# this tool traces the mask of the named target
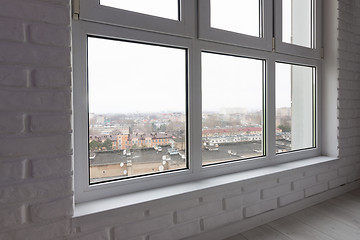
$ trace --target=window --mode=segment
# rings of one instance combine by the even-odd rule
[[[274,20],[276,28],[275,29],[276,40],[275,44],[278,52],[297,55],[298,56],[318,58],[319,60],[321,53],[321,23],[320,18],[322,1],[318,0],[275,0],[276,7]]]
[[[128,1],[96,0],[79,0],[80,8],[78,19],[73,21],[74,103],[74,120],[75,180],[76,202],[85,201],[241,171],[261,166],[302,159],[320,154],[318,135],[319,108],[318,103],[321,38],[320,34],[321,0],[281,0],[269,1],[261,0],[239,1],[201,0],[197,1],[179,0]]]
[[[276,129],[276,133],[277,153],[309,148],[315,147],[314,120],[315,113],[314,109],[315,97],[315,80],[316,72],[314,67],[303,66],[290,64],[276,63]]]
[[[247,159],[254,157],[263,156],[263,100],[264,78],[264,70],[265,65],[263,60],[239,57],[203,52],[202,55],[202,137],[203,149],[202,153],[203,165],[235,160]]]
[[[174,112],[186,119],[186,49],[174,48],[131,42],[99,38],[88,36],[88,75],[89,147],[90,163],[90,184],[105,181],[185,168],[187,167],[186,159],[182,159],[179,155],[168,157],[159,153],[159,148],[154,145],[143,145],[143,138],[167,137],[171,138],[175,137],[186,140],[185,121],[173,121],[166,125],[168,119]],[[111,141],[114,135],[124,141],[128,140],[132,141],[132,146],[119,145],[115,146],[106,145],[107,141]],[[112,168],[111,172],[102,173],[102,168]],[[185,155],[186,148],[178,148],[179,153]],[[166,145],[166,151],[170,151],[171,147]],[[162,139],[154,140],[160,144]],[[175,148],[175,141],[170,145]],[[154,121],[161,125],[153,125]],[[130,100],[130,104],[124,104]],[[103,139],[100,141],[91,139]]]
[[[212,28],[216,28],[257,37],[261,37],[262,33],[261,28],[262,28],[261,11],[261,0],[230,0],[225,2],[220,0],[211,0],[210,3],[210,25]],[[247,24],[241,24],[245,22]]]
[[[283,17],[282,26],[282,40],[283,42],[302,46],[310,48],[313,46],[313,35],[312,31],[313,25],[313,11],[312,13],[313,5],[313,0],[282,0],[282,19]]]
[[[175,20],[179,20],[179,7],[178,0],[151,0],[153,1],[143,0],[100,0],[101,5],[120,9],[146,14]]]

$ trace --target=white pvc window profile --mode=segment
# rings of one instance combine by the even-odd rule
[[[100,5],[126,10],[140,13],[154,16],[161,17],[174,20],[179,20],[180,16],[180,8],[178,0],[150,0],[152,1],[144,0],[100,0]]]
[[[199,38],[205,40],[251,48],[266,50],[272,50],[272,31],[273,27],[272,22],[272,1],[260,0],[255,0],[259,9],[255,16],[249,16],[250,20],[245,17],[236,17],[236,14],[233,14],[233,22],[237,21],[239,22],[233,23],[231,28],[221,27],[225,25],[218,21],[213,20],[211,14],[216,14],[216,19],[220,19],[222,17],[217,9],[210,9],[220,6],[222,2],[216,1],[212,2],[211,0],[199,0]],[[244,27],[240,27],[249,24],[248,21],[258,21],[258,29],[247,29]],[[241,9],[241,4],[246,4],[247,1],[241,1],[233,6],[239,8],[239,13]],[[226,2],[224,2],[222,7],[226,8]],[[231,18],[226,21],[231,23]],[[251,6],[252,10],[255,6]],[[224,14],[223,17],[227,18]],[[252,12],[256,12],[253,9]]]
[[[171,20],[102,6],[99,7],[99,1],[89,0],[80,0],[81,4],[80,21],[73,21],[74,98],[74,152],[75,164],[74,169],[76,203],[82,202],[145,190],[218,176],[282,163],[321,155],[319,139],[320,133],[319,127],[315,129],[316,139],[315,148],[302,150],[276,155],[275,134],[275,66],[276,62],[316,67],[317,86],[319,86],[318,79],[321,79],[320,61],[303,57],[300,51],[295,51],[285,54],[278,52],[272,52],[272,1],[263,0],[264,12],[268,14],[264,26],[264,31],[261,37],[256,37],[209,27],[209,33],[207,41],[203,34],[206,29],[202,29],[204,9],[200,7],[209,0],[199,0],[199,22],[200,26],[198,39],[194,31],[197,21],[189,22],[184,18],[184,22]],[[102,37],[130,41],[187,49],[188,53],[188,102],[189,168],[174,172],[148,176],[144,176],[89,186],[87,133],[89,127],[85,124],[88,120],[86,87],[87,83],[87,36]],[[209,52],[263,60],[265,65],[264,100],[264,139],[265,143],[264,155],[251,160],[226,162],[221,164],[202,166],[201,139],[202,102],[201,95],[202,91],[201,80],[201,52]],[[316,87],[316,122],[315,126],[318,126],[319,118],[319,87]],[[139,19],[134,22],[122,19],[129,13],[132,20]],[[154,22],[170,24],[165,26],[153,26]],[[170,22],[177,22],[175,28],[171,29]],[[86,15],[90,13],[95,14],[102,12],[102,16]],[[139,23],[147,18],[151,22]],[[88,9],[92,5],[98,9]],[[113,13],[107,18],[106,13]],[[144,24],[147,26],[140,26],[136,24]],[[187,23],[191,24],[182,29]],[[221,38],[216,40],[216,35]],[[88,20],[83,18],[87,16]],[[188,37],[184,37],[188,33]]]
[[[100,0],[78,0],[80,9],[79,19],[82,20],[127,27],[165,33],[189,37],[193,37],[194,33],[195,10],[195,1],[179,0],[179,4],[178,8],[179,12],[179,19],[173,19],[151,15],[151,13],[147,14],[139,12],[122,9],[100,4]]]
[[[274,18],[275,30],[274,34],[275,40],[275,46],[276,52],[289,54],[304,57],[308,57],[317,59],[321,59],[321,52],[322,44],[321,33],[322,19],[321,14],[322,4],[322,0],[308,0],[304,1],[300,0],[275,0],[274,11]]]
[[[76,197],[76,202],[82,202],[136,191],[140,191],[170,184],[175,184],[189,178],[192,175],[190,169],[183,169],[172,172],[166,172],[156,175],[148,175],[120,181],[107,182],[93,185],[89,183],[90,175],[89,171],[88,132],[88,96],[87,85],[88,87],[88,64],[87,60],[88,48],[88,36],[101,37],[105,36],[115,40],[124,40],[133,39],[131,40],[150,44],[155,42],[163,46],[184,49],[189,52],[191,48],[190,39],[146,32],[140,32],[140,30],[128,29],[123,29],[119,32],[117,27],[95,23],[80,21],[73,21],[73,30],[77,33],[73,35],[73,43],[74,51],[73,55],[74,65],[74,77],[73,85],[74,93],[73,97],[74,111],[74,170],[76,173],[74,177]],[[192,111],[192,106],[188,105],[188,111]],[[191,144],[188,151],[191,153]]]
[[[268,84],[273,84],[271,91],[275,93],[270,95],[275,97],[272,101],[276,101],[276,95],[282,93],[276,90],[276,64],[283,64],[296,66],[311,70],[312,74],[311,84],[312,84],[311,91],[304,95],[300,95],[303,94],[301,90],[291,97],[300,100],[305,97],[309,101],[311,101],[312,108],[306,113],[312,116],[307,116],[308,120],[311,119],[310,128],[312,130],[307,132],[307,144],[301,143],[299,147],[286,152],[279,153],[276,144],[276,135],[272,136],[271,146],[270,150],[271,154],[276,154],[272,158],[279,162],[286,161],[293,161],[299,159],[303,159],[318,156],[321,154],[321,143],[319,140],[319,136],[321,136],[321,130],[319,126],[321,119],[320,109],[321,103],[321,93],[320,89],[321,83],[319,79],[321,79],[321,67],[320,60],[311,59],[307,59],[300,57],[276,54],[277,56],[274,65],[274,78],[272,78],[274,82]],[[293,109],[293,130],[303,129],[304,125],[301,119],[304,117],[302,106],[297,107],[301,109]],[[276,120],[276,103],[274,108],[272,109],[274,116],[271,123],[270,128],[274,128],[272,132],[273,134],[276,130],[275,124]],[[298,76],[300,81],[303,76]]]

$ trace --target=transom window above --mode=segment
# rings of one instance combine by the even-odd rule
[[[258,37],[262,37],[262,16],[263,16],[261,4],[262,0],[226,0],[228,1],[220,0],[210,0],[210,17],[211,27],[234,32],[248,35]]]
[[[314,6],[312,0],[282,0],[282,40],[283,42],[297,45],[310,48],[314,47],[313,40],[313,36],[314,23],[313,12]]]
[[[179,5],[179,0],[150,0],[152,1],[146,0],[100,0],[101,5],[125,10],[132,11],[139,13],[147,14],[160,17],[176,20],[179,20],[180,17],[179,12],[180,12]]]

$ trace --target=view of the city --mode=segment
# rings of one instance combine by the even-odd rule
[[[186,66],[186,49],[166,47],[130,42],[90,37],[88,38],[89,60],[88,96],[89,106],[89,142],[90,182],[94,183],[109,180],[149,174],[160,172],[187,168],[186,135]]]
[[[103,115],[89,114],[89,139],[90,161],[90,173],[92,182],[103,181],[107,179],[118,178],[152,173],[183,168],[186,168],[186,149],[185,126],[186,118],[184,114],[178,113],[151,113],[147,114],[107,114]]]
[[[194,159],[188,159],[187,141],[186,90],[186,59],[187,53],[185,49],[159,46],[123,41],[88,37],[89,59],[88,97],[89,109],[89,150],[90,182],[95,183],[111,180],[188,168],[188,163]],[[243,160],[264,155],[264,60],[202,52],[202,97],[202,165],[207,165],[237,160]],[[277,69],[277,90],[276,109],[276,149],[277,153],[293,150],[292,117],[293,113],[292,90],[292,79],[295,67],[279,65]],[[299,95],[299,114],[304,114],[309,107],[300,102]],[[312,146],[309,141],[298,142],[297,149]],[[299,71],[311,73],[312,69],[297,67]],[[306,85],[303,90],[309,93],[310,88]],[[300,130],[309,130],[300,125]]]
[[[119,114],[89,114],[89,154],[91,182],[97,182],[107,180],[184,168],[187,167],[185,127],[186,118],[184,114],[173,112],[175,113]],[[202,146],[203,164],[209,164],[232,160],[244,159],[263,155],[262,137],[261,112],[243,113],[239,112],[227,114],[216,114],[208,112],[203,114]],[[285,151],[291,149],[290,121],[291,121],[289,108],[278,109],[279,117],[277,123],[277,149]]]
[[[224,112],[208,113],[203,113],[203,124],[202,135],[203,147],[202,156],[204,165],[215,163],[249,158],[263,155],[263,140],[262,113],[261,111],[251,112],[241,111],[241,109],[233,113],[230,109],[223,109]]]
[[[263,146],[263,104],[264,62],[263,60],[247,58],[222,54],[202,52],[202,130],[203,146],[205,150],[202,155],[203,165],[234,160],[245,159],[264,155]]]

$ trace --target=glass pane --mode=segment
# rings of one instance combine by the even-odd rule
[[[150,15],[171,19],[175,20],[179,20],[179,0],[100,0],[100,4],[105,6],[122,9]]]
[[[182,169],[187,167],[185,143],[186,119],[186,50],[166,47],[88,37],[88,70],[89,124],[90,183],[98,182],[113,179],[117,179],[178,169]]]
[[[210,3],[210,25],[211,27],[229,31],[258,37],[261,37],[261,23],[260,4],[261,0],[226,0],[228,1],[220,0],[211,0]]]
[[[313,38],[312,34],[313,24],[312,4],[313,0],[282,0],[282,41],[284,42],[302,46],[310,48],[312,47]]]
[[[202,155],[203,165],[235,160],[244,159],[263,155],[263,73],[264,61],[239,57],[208,53],[202,53]]]
[[[276,152],[278,153],[314,147],[314,84],[315,68],[281,63],[276,63]]]

